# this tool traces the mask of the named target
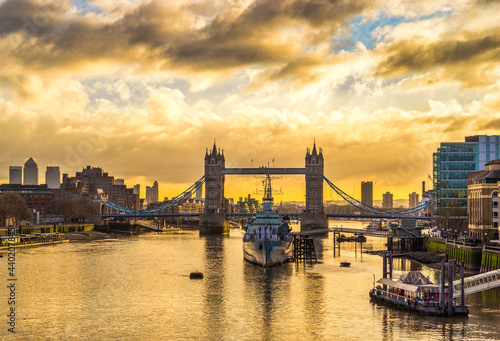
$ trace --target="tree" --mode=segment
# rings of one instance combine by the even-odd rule
[[[75,205],[74,205],[72,200],[68,199],[57,199],[55,202],[54,206],[55,208],[55,212],[59,213],[62,217],[64,222],[70,222],[70,221],[75,215]]]
[[[0,217],[4,220],[8,219],[12,219],[14,226],[17,226],[21,220],[27,217],[27,206],[25,201],[18,192],[8,192],[0,195]]]
[[[57,199],[55,202],[55,211],[60,214],[65,222],[73,223],[80,222],[84,221],[92,215],[92,201],[88,198],[85,197],[78,200],[66,199]]]

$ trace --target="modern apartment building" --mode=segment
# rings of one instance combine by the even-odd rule
[[[451,216],[458,218],[465,219],[467,211],[467,174],[484,169],[487,162],[500,158],[500,136],[475,135],[466,137],[464,142],[443,142],[433,155],[433,214],[437,216]]]
[[[393,208],[393,194],[389,192],[387,192],[383,194],[382,209],[387,210],[392,210]]]
[[[409,194],[409,208],[413,208],[419,206],[419,194],[415,192],[413,192]]]
[[[371,181],[362,181],[361,184],[361,202],[365,204],[366,205],[373,207],[373,182]]]

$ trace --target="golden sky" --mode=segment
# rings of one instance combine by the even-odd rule
[[[203,175],[204,150],[211,147],[215,139],[226,155],[226,167],[258,166],[275,160],[275,167],[303,167],[306,149],[314,143],[324,151],[326,177],[348,193],[360,197],[360,181],[375,181],[374,198],[380,200],[387,190],[395,194],[395,198],[408,198],[409,192],[420,192],[421,184],[432,171],[432,154],[441,142],[462,141],[466,135],[499,133],[500,121],[500,1],[489,0],[477,1],[271,0],[127,1],[105,0],[0,0],[0,181],[7,182],[9,165],[22,165],[31,156],[38,162],[42,184],[46,165],[58,165],[64,173],[72,174],[86,165],[98,166],[116,177],[124,178],[128,187],[140,182],[143,188],[158,180],[161,197],[179,194]],[[254,178],[226,177],[226,197],[241,197],[255,190]],[[278,180],[285,193],[282,200],[304,200],[304,177],[292,176]],[[330,191],[325,187],[325,199],[331,199]]]

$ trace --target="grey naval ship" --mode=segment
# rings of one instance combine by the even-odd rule
[[[290,219],[286,216],[282,219],[278,213],[272,209],[273,202],[271,182],[271,176],[268,174],[263,182],[264,186],[263,208],[262,213],[257,213],[256,218],[247,220],[247,229],[243,239],[243,251],[244,259],[250,262],[264,267],[268,267],[280,264],[287,261],[291,257],[293,250],[293,236],[289,225]]]

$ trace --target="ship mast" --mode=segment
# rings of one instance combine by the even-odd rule
[[[268,173],[266,176],[265,180],[263,180],[264,186],[264,194],[263,201],[273,201],[272,193],[271,178],[269,172]]]

